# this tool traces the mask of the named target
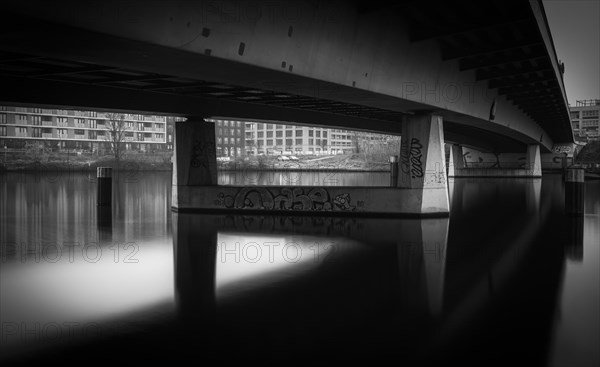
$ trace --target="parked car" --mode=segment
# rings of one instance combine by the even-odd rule
[[[281,155],[277,157],[277,160],[280,161],[287,161],[291,159],[285,156]]]
[[[298,157],[294,156],[289,156],[289,160],[296,161],[300,160],[299,159]]]

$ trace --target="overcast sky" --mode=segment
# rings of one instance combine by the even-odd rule
[[[565,73],[564,80],[567,92],[567,97],[570,104],[575,105],[576,100],[591,99],[600,99],[600,0],[544,0],[543,2],[558,57],[565,65]]]

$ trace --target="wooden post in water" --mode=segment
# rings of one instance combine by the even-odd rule
[[[566,170],[565,181],[565,210],[568,215],[584,215],[584,181],[585,173],[583,168],[569,168]]]
[[[393,187],[397,187],[398,183],[398,156],[394,155],[389,157],[390,169],[390,186]]]
[[[112,167],[97,167],[97,206],[111,206],[112,202]]]

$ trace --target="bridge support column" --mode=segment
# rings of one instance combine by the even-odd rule
[[[528,145],[527,149],[526,158],[526,162],[527,176],[532,177],[541,177],[542,175],[541,157],[539,145]]]
[[[215,132],[214,123],[205,122],[202,118],[189,118],[184,122],[176,122],[175,124],[172,186],[172,208],[178,208],[180,201],[189,202],[190,198],[181,196],[189,195],[189,190],[182,190],[182,188],[193,186],[210,186],[217,185],[217,174]]]
[[[412,190],[417,199],[421,214],[442,213],[449,213],[449,203],[444,146],[443,123],[441,116],[429,114],[409,116],[403,123],[402,133],[400,169],[398,184],[400,188]]]
[[[449,154],[450,154],[449,160],[448,171],[448,177],[453,177],[457,175],[457,170],[461,170],[465,168],[464,160],[462,150],[462,146],[454,143],[451,147]]]

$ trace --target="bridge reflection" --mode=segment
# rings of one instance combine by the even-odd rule
[[[468,180],[457,180],[450,186],[453,202],[451,219],[415,219],[216,215],[173,213],[177,303],[183,331],[183,342],[192,350],[210,345],[217,357],[227,350],[236,350],[235,355],[227,354],[225,359],[290,361],[308,363],[319,357],[319,362],[367,360],[387,357],[414,363],[447,363],[453,361],[494,364],[517,358],[537,364],[545,364],[565,257],[565,248],[572,246],[567,237],[570,224],[557,215],[562,198],[552,193],[561,182],[551,182],[543,187],[540,180],[511,181],[510,185],[478,185],[476,190]],[[498,205],[496,215],[489,216],[489,206],[504,198],[517,196],[524,199]],[[488,213],[486,221],[478,216],[483,209]]]

